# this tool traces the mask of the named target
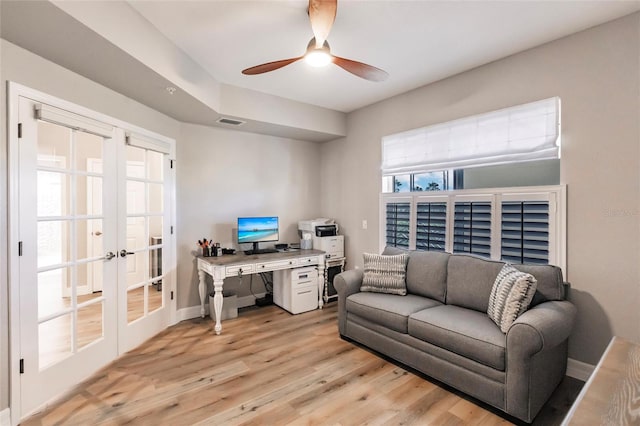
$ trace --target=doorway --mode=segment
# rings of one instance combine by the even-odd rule
[[[17,419],[25,417],[125,352],[166,328],[175,317],[175,302],[167,296],[174,290],[174,276],[162,272],[172,269],[175,242],[171,234],[174,177],[170,157],[173,141],[141,130],[129,131],[126,124],[18,85],[10,84],[10,122],[19,132],[10,132],[10,198],[17,201],[10,209],[10,245],[17,250],[10,251],[12,305],[20,308],[11,310],[11,365],[19,364],[19,372],[12,371],[11,406]]]

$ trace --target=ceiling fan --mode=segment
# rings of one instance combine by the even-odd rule
[[[360,62],[331,55],[327,38],[335,19],[337,10],[337,0],[309,0],[308,12],[314,37],[308,42],[306,53],[298,57],[270,62],[244,69],[242,73],[246,75],[256,75],[276,70],[304,58],[311,66],[325,66],[332,62],[347,71],[361,78],[376,82],[385,80],[388,76],[386,72],[373,66]]]

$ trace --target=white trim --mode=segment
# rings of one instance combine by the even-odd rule
[[[196,306],[192,306],[187,308],[178,309],[176,313],[176,323],[183,321],[192,319],[200,317],[200,305]],[[205,303],[205,310],[208,309]]]
[[[196,318],[200,318],[201,316],[200,310],[202,306],[198,305],[177,310],[176,315],[176,322],[179,322]],[[249,295],[237,298],[237,302],[238,308],[242,308],[252,306],[254,306],[256,298],[260,298],[265,296],[265,293],[256,293],[254,298],[254,295]],[[205,302],[205,315],[209,315],[209,304]]]
[[[20,301],[19,294],[20,290],[19,281],[19,259],[17,255],[17,248],[20,233],[18,220],[19,216],[19,143],[17,132],[17,124],[19,120],[19,97],[23,92],[14,84],[7,82],[7,95],[8,101],[7,106],[8,154],[7,158],[8,178],[8,213],[7,217],[8,237],[8,248],[7,253],[9,297],[8,309],[9,313],[9,373],[10,377],[9,396],[9,406],[13,408],[13,415],[16,425],[21,416],[21,383],[19,369],[21,343],[20,338],[20,318],[19,307]]]
[[[0,426],[10,426],[11,424],[11,417],[10,408],[5,408],[4,410],[0,411]]]
[[[589,364],[570,358],[568,359],[566,375],[586,382],[594,371],[596,367],[593,365]]]

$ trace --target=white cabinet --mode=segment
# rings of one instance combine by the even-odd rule
[[[327,258],[339,258],[344,257],[344,235],[337,235],[333,236],[320,237],[314,236],[313,239],[313,248],[319,250],[326,252]]]
[[[273,282],[273,299],[275,304],[294,314],[310,311],[318,308],[318,272],[316,266],[312,267],[303,267],[299,268],[274,271]]]

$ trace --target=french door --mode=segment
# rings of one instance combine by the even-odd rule
[[[132,133],[128,134],[121,128],[24,97],[18,97],[18,115],[20,126],[17,162],[17,183],[18,213],[12,220],[18,223],[19,252],[17,261],[19,300],[20,413],[22,418],[62,393],[117,357],[165,328],[169,321],[167,290],[174,286],[166,267],[173,250],[169,248],[172,179],[169,172],[169,143]]]

